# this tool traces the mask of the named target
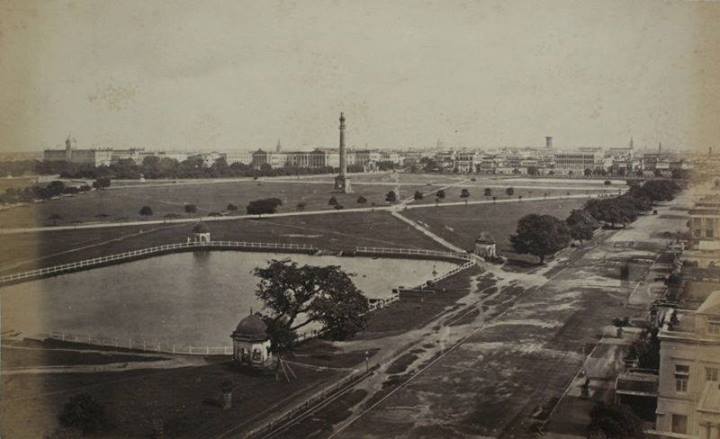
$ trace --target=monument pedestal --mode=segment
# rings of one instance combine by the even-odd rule
[[[352,193],[351,183],[349,178],[343,175],[339,175],[335,177],[335,183],[334,187],[335,191],[347,194]]]

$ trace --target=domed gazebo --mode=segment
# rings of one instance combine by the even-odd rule
[[[475,247],[474,251],[477,255],[487,259],[490,258],[492,259],[497,258],[496,251],[496,242],[492,236],[487,232],[483,231],[480,235],[475,242]]]
[[[239,363],[254,366],[266,366],[272,362],[272,354],[270,351],[270,340],[267,334],[267,327],[259,315],[251,313],[250,315],[240,321],[235,330],[231,335],[233,342],[233,359]]]
[[[188,237],[188,242],[196,243],[211,242],[210,230],[205,223],[200,222],[200,223],[195,224],[191,231],[191,233]]]

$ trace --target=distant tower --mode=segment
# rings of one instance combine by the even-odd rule
[[[65,149],[66,161],[70,162],[72,157],[72,143],[71,134],[69,134],[65,142]]]
[[[662,144],[663,143],[659,142],[658,149],[658,154],[661,154],[662,152]]]
[[[708,150],[708,156],[712,156],[712,147],[710,146]]]
[[[280,140],[278,140],[276,147],[276,151],[274,152],[279,153],[280,153],[282,149],[282,146]]]
[[[552,148],[552,140],[553,140],[552,136],[547,136],[545,137],[546,143],[546,148]]]
[[[632,136],[629,143],[629,148],[632,149],[633,149],[634,145],[634,140]]]
[[[339,120],[339,174],[335,179],[335,190],[342,193],[352,193],[350,180],[347,176],[346,150],[345,147],[345,121],[344,114],[341,112]]]

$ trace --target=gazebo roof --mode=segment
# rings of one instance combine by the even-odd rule
[[[196,224],[195,224],[191,231],[194,233],[209,233],[210,231],[206,224],[201,222]]]
[[[234,339],[238,339],[246,341],[264,341],[268,339],[267,330],[267,326],[258,314],[251,314],[239,322],[235,330],[230,336]]]
[[[476,240],[475,242],[477,243],[486,244],[495,244],[496,242],[492,236],[488,232],[484,231],[483,231]]]

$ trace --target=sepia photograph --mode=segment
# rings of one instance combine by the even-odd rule
[[[720,439],[720,0],[0,0],[0,437],[6,439],[148,438],[351,439]]]

